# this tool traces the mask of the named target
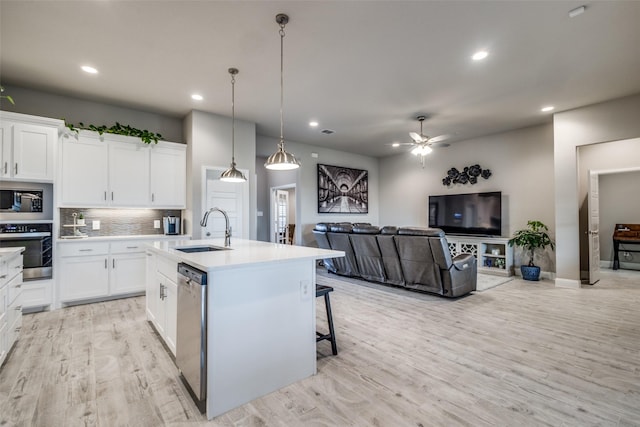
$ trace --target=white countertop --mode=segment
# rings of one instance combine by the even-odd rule
[[[0,248],[0,258],[6,257],[9,258],[22,252],[25,250],[25,247],[2,247],[4,248]]]
[[[165,235],[157,234],[155,235],[134,235],[112,236],[97,236],[93,237],[71,238],[67,238],[61,237],[57,239],[57,243],[66,243],[89,242],[111,241],[130,240],[151,240],[149,241],[158,240],[183,240],[189,241],[191,235]]]
[[[266,263],[274,263],[308,259],[311,260],[327,258],[342,257],[346,254],[342,251],[331,250],[309,247],[280,244],[232,238],[230,250],[193,253],[187,253],[176,250],[176,248],[191,246],[204,246],[208,245],[220,247],[224,247],[224,239],[155,241],[148,244],[148,249],[164,256],[168,256],[179,262],[184,262],[192,266],[206,271]]]

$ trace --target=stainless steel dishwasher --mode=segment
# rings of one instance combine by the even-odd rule
[[[200,411],[204,413],[206,409],[207,365],[207,273],[184,263],[178,263],[178,298],[176,352],[176,363],[181,373],[181,377]]]

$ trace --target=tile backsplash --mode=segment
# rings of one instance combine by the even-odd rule
[[[82,227],[77,227],[79,231],[91,237],[106,236],[141,235],[152,235],[156,234],[160,235],[165,234],[161,223],[164,216],[173,216],[181,218],[181,210],[154,209],[114,209],[92,208],[60,208],[60,232],[61,236],[69,236],[73,235],[73,227],[64,227],[64,225],[70,225],[74,223],[72,213],[83,214],[85,220],[86,226]],[[93,230],[92,225],[95,220],[100,221],[100,230]],[[154,221],[160,220],[160,228],[154,228]]]

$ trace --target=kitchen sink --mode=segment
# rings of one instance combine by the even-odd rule
[[[231,248],[206,245],[207,246],[191,246],[185,247],[175,248],[176,250],[181,251],[187,253],[206,252],[219,251],[227,250],[231,250]]]

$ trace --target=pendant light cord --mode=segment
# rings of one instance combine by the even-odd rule
[[[232,165],[235,166],[235,154],[234,156],[235,150],[235,73],[231,72],[232,94],[232,104],[231,102],[232,110]]]
[[[280,29],[279,33],[281,38],[281,56],[280,60],[281,70],[280,77],[281,91],[280,96],[281,94],[280,105],[280,117],[281,121],[280,126],[280,137],[279,148],[283,151],[284,141],[283,130],[284,126],[283,111],[283,75],[284,71],[283,60],[283,42],[285,34],[284,30],[285,26],[285,23],[280,23]]]

